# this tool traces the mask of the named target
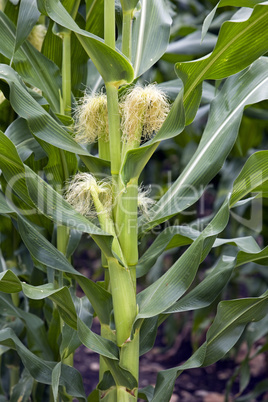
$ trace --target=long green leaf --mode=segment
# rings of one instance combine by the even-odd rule
[[[20,234],[26,246],[34,258],[41,263],[47,266],[73,276],[82,288],[89,299],[101,322],[105,323],[109,323],[109,319],[111,310],[111,294],[104,290],[105,289],[84,276],[74,269],[65,256],[61,253],[46,239],[28,222],[21,217],[18,217]]]
[[[1,191],[0,193],[0,214],[6,214],[11,213],[13,212],[12,208],[8,205],[5,197],[3,193]]]
[[[39,19],[40,13],[37,8],[36,1],[37,0],[21,0],[20,5],[17,24],[16,40],[15,47],[15,52],[17,51],[20,46],[28,36],[30,33],[35,24],[38,20]]]
[[[61,80],[59,68],[50,60],[47,58],[36,49],[26,40],[17,51],[14,56],[13,55],[13,50],[15,46],[16,36],[16,29],[13,23],[8,18],[8,17],[0,11],[0,35],[2,39],[0,43],[0,51],[3,55],[11,60],[12,56],[16,71],[23,77],[23,79],[27,82],[43,91],[44,95],[48,100],[55,113],[60,111],[60,105],[59,90],[61,90]]]
[[[222,7],[228,6],[239,7],[253,7],[258,4],[263,2],[260,0],[220,0],[210,13],[207,16],[204,21],[202,28],[202,41],[205,36],[211,24],[217,10],[217,8]]]
[[[14,306],[11,299],[10,295],[6,294],[0,294],[0,298],[1,314],[5,316],[7,315],[17,317],[23,322],[25,323],[27,334],[28,347],[32,352],[41,357],[48,359],[52,359],[53,357],[51,350],[48,343],[47,336],[45,328],[44,323],[40,318],[35,315]],[[12,283],[10,283],[11,286],[10,289],[11,294],[15,289]],[[1,286],[3,278],[0,281],[0,286]],[[12,271],[6,271],[10,273]],[[10,290],[7,288],[8,292]]]
[[[266,185],[268,180],[268,151],[259,151],[250,156],[239,175],[235,181],[231,199],[230,203],[232,207],[240,200],[245,196],[256,189],[256,191],[262,191],[262,187]]]
[[[141,75],[145,72],[159,60],[166,50],[169,40],[170,28],[172,21],[165,3],[163,0],[153,1],[155,0],[141,0],[141,8],[135,15],[133,24],[132,61],[134,66],[135,78]],[[158,34],[161,30],[161,35]]]
[[[33,152],[35,157],[35,161],[45,157],[46,155],[44,151],[35,139],[30,131],[26,120],[21,118],[17,118],[16,120],[11,123],[5,132],[5,135],[12,141],[16,148],[20,159],[24,162]]]
[[[155,282],[147,288],[138,294],[137,299],[139,306],[139,312],[136,319],[152,317],[166,310],[170,307],[187,291],[195,276],[200,263],[203,252],[204,244],[204,240],[210,238],[213,240],[210,246],[211,248],[216,236],[216,235],[222,231],[228,223],[229,215],[228,200],[222,206],[218,213],[206,228],[169,270]]]
[[[137,277],[140,277],[146,274],[155,263],[158,257],[166,250],[191,244],[200,235],[199,231],[194,229],[190,226],[172,226],[167,228],[162,232],[158,236],[151,246],[144,253],[139,260],[137,266]],[[213,248],[228,244],[235,245],[242,251],[254,253],[259,253],[260,248],[252,236],[245,236],[247,237],[232,238],[228,239],[220,238],[216,239],[213,245]]]
[[[13,293],[21,291],[21,285],[19,280],[15,274],[12,271],[8,270],[0,273],[0,291],[6,293]]]
[[[113,83],[116,85],[120,85],[132,82],[134,75],[133,69],[131,65],[123,55],[118,51],[116,51],[106,45],[102,39],[80,28],[70,16],[59,0],[37,0],[38,6],[41,12],[48,15],[51,19],[60,25],[76,33],[82,45],[94,63],[106,83]]]
[[[183,365],[158,373],[157,381],[152,402],[168,402],[171,396],[176,378],[183,370],[193,368],[209,365],[222,358],[234,345],[238,340],[243,332],[245,327],[249,322],[261,320],[265,316],[268,306],[268,297],[267,293],[255,298],[243,299],[224,301],[219,304],[216,317],[208,332],[206,341]]]
[[[246,105],[258,102],[268,97],[268,59],[263,57],[258,60],[247,70],[227,79],[222,89],[219,94],[212,103],[208,121],[199,145],[195,153],[182,173],[167,192],[151,210],[148,223],[144,218],[140,220],[141,231],[149,229],[173,216],[187,208],[195,202],[201,195],[209,181],[215,176],[220,169],[224,161],[231,150],[237,136],[243,110]]]
[[[44,384],[52,384],[52,371],[57,363],[55,362],[45,361],[29,351],[17,337],[12,329],[7,328],[0,331],[0,344],[16,350],[20,357],[24,365],[35,380]],[[80,401],[86,401],[85,392],[84,392],[81,374],[75,369],[69,366],[62,365],[61,375],[59,383],[62,386],[66,387],[67,393]],[[71,377],[73,381],[69,381]]]
[[[73,301],[69,291],[67,287],[57,288],[55,289],[52,283],[38,286],[33,286],[19,281],[15,274],[10,271],[5,271],[8,273],[4,276],[0,275],[0,286],[4,292],[10,292],[14,293],[22,290],[26,297],[36,300],[41,300],[48,297],[57,305],[58,310],[63,320],[71,327],[78,330],[78,335],[82,343],[95,352],[108,358],[118,360],[118,350],[116,345],[111,341],[104,339],[99,335],[92,332],[77,315]],[[10,279],[7,285],[7,280],[8,276]],[[19,316],[17,311],[15,315]],[[96,300],[94,304],[98,303]],[[33,322],[31,326],[35,325]]]
[[[23,164],[19,157],[16,149],[13,143],[0,131],[0,168],[6,180],[19,197],[27,203],[29,207],[29,211],[31,210],[32,214],[34,213],[35,207],[32,201],[29,196],[25,180],[25,173]]]
[[[21,401],[21,402],[28,401],[30,398],[34,384],[34,380],[32,376],[29,373],[27,369],[24,369],[20,379],[18,383],[13,387],[12,392],[10,398],[10,402],[14,402]]]
[[[204,79],[222,79],[234,74],[244,69],[268,51],[268,3],[265,2],[255,7],[249,19],[241,22],[227,21],[222,25],[214,51],[206,57],[195,61],[185,62],[176,64],[176,72],[183,82],[185,89],[184,99],[186,112],[186,119],[188,123],[192,121],[196,113],[201,94],[201,84]]]
[[[168,314],[185,311],[194,310],[206,307],[210,305],[216,298],[227,284],[230,278],[232,273],[235,266],[236,259],[237,258],[223,255],[216,265],[214,269],[207,275],[205,279],[186,295],[168,309],[164,314]]]
[[[9,66],[1,64],[0,67],[0,79],[1,79],[7,82],[10,88],[10,101],[12,106],[18,115],[27,120],[29,126],[36,137],[57,147],[58,148],[83,155],[90,156],[88,152],[77,143],[73,139],[70,134],[59,125],[32,97],[27,90],[17,73]]]

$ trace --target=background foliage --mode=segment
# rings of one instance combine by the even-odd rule
[[[140,329],[140,354],[146,353],[153,347],[158,327],[173,313],[181,313],[179,323],[172,324],[181,330],[185,320],[192,319],[193,355],[182,365],[159,373],[155,387],[140,390],[139,397],[149,401],[169,401],[175,381],[183,370],[209,365],[223,358],[228,352],[237,353],[242,342],[246,342],[248,353],[230,380],[227,395],[236,376],[240,375],[240,401],[249,400],[268,389],[267,381],[257,385],[252,394],[243,393],[250,380],[249,364],[252,346],[261,339],[261,346],[255,354],[267,352],[267,252],[267,157],[268,39],[268,3],[252,0],[220,1],[217,9],[215,1],[116,1],[117,48],[122,47],[122,13],[137,6],[133,27],[132,61],[104,44],[104,1],[61,1],[8,0],[1,3],[0,22],[0,87],[3,95],[0,107],[0,167],[1,171],[0,214],[0,314],[1,401],[34,400],[98,400],[98,391],[86,397],[80,373],[71,365],[72,355],[81,343],[103,357],[111,373],[98,385],[98,390],[105,390],[115,381],[133,390],[137,380],[118,363],[119,351],[116,343],[90,330],[95,314],[102,324],[109,325],[112,306],[111,294],[102,286],[103,272],[99,256],[99,268],[87,278],[72,263],[73,253],[86,249],[97,250],[95,243],[82,233],[90,234],[102,251],[111,254],[111,240],[94,220],[89,220],[73,210],[62,197],[65,183],[78,169],[104,175],[110,168],[109,161],[98,158],[96,144],[83,147],[74,140],[72,129],[74,114],[70,115],[64,103],[64,59],[62,39],[67,32],[71,37],[71,87],[73,108],[86,89],[94,92],[104,88],[104,83],[118,83],[128,86],[134,81],[142,84],[156,82],[174,102],[168,119],[150,142],[130,151],[121,165],[120,176],[125,185],[134,178],[151,188],[151,194],[157,201],[149,216],[139,218],[140,257],[137,266],[139,311],[133,326]],[[42,47],[37,50],[30,34],[38,23],[47,26]],[[64,254],[57,243],[57,234],[62,226],[69,226],[70,237]],[[84,293],[75,293],[79,284]]]

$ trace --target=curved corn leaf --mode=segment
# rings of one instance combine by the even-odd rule
[[[228,6],[239,7],[252,7],[252,8],[256,5],[263,2],[260,0],[220,0],[210,13],[207,16],[204,21],[202,28],[202,40],[203,40],[209,28],[217,10],[217,8],[222,7]]]
[[[87,53],[92,60],[106,83],[112,83],[115,85],[121,85],[125,83],[131,83],[134,77],[133,69],[131,65],[123,55],[119,52],[114,50],[105,44],[102,39],[80,28],[70,16],[59,0],[51,0],[47,1],[43,0],[37,0],[37,2],[39,9],[42,13],[47,15],[54,21],[60,25],[76,33],[79,40]]]
[[[212,271],[206,276],[204,280],[186,295],[173,305],[166,311],[162,314],[169,314],[173,313],[199,309],[209,306],[216,298],[227,284],[236,265],[236,257],[223,255],[218,262]]]
[[[12,208],[10,207],[9,206],[3,193],[0,190],[0,214],[8,214],[13,212]]]
[[[87,0],[86,3],[86,28],[85,26],[86,31],[90,32],[102,38],[104,37],[104,0]]]
[[[140,258],[137,265],[137,277],[141,277],[147,273],[155,263],[158,257],[166,250],[191,244],[193,241],[197,239],[201,232],[190,227],[182,226],[172,226],[167,228],[162,232],[161,232],[153,243]],[[235,245],[242,251],[254,253],[259,253],[260,248],[252,236],[246,236],[248,237],[224,239],[222,238],[216,239],[212,247],[215,248],[227,244]]]
[[[198,99],[200,102],[201,92],[201,84],[204,79],[220,79],[225,78],[242,70],[268,51],[268,3],[266,2],[256,6],[248,20],[240,22],[226,21],[221,28],[216,46],[213,52],[208,56],[198,60],[190,62],[177,63],[175,68],[177,74],[182,80],[184,84],[184,101],[186,113],[186,119],[189,124],[192,121],[197,111]]]
[[[72,153],[77,153],[91,158],[94,164],[96,159],[99,159],[92,156],[73,139],[70,134],[47,113],[32,97],[27,90],[17,73],[9,66],[2,64],[0,66],[0,78],[7,82],[10,88],[10,101],[12,106],[18,115],[27,120],[30,129],[36,137],[58,148],[66,150]]]
[[[0,294],[0,298],[1,314],[4,316],[9,316],[18,317],[25,325],[27,333],[27,340],[29,349],[34,353],[39,356],[48,359],[53,359],[52,353],[48,343],[47,336],[45,329],[44,322],[40,318],[35,315],[14,306],[10,295],[4,294]],[[5,289],[12,294],[15,289],[13,286],[12,282],[10,282],[10,292],[8,288]],[[0,287],[1,287],[3,278],[0,281]],[[12,271],[6,271],[10,273]]]
[[[38,286],[33,286],[20,281],[12,271],[5,271],[8,272],[13,280],[13,283],[11,282],[9,291],[6,287],[6,278],[0,278],[0,286],[2,285],[2,281],[4,281],[4,291],[11,292],[17,292],[22,290],[26,297],[36,300],[41,300],[48,297],[56,304],[61,317],[70,327],[77,329],[80,340],[89,348],[95,352],[112,359],[118,359],[118,350],[116,345],[111,341],[105,339],[91,331],[77,316],[74,304],[68,288],[64,287],[55,289],[52,283]],[[18,284],[20,284],[20,288],[18,291]]]
[[[7,271],[1,272],[0,275],[0,291],[6,293],[15,293],[21,291],[21,285],[19,280],[15,274],[12,271],[8,270]]]
[[[0,331],[0,344],[16,350],[20,357],[24,365],[35,380],[44,384],[52,384],[52,371],[57,363],[56,362],[46,361],[38,357],[27,349],[15,334],[13,330],[9,328]],[[84,391],[81,374],[75,369],[69,366],[62,365],[61,376],[59,381],[60,385],[65,387],[68,394],[76,398],[80,401],[86,401],[85,393]],[[73,381],[69,381],[71,377]]]
[[[218,296],[229,281],[235,266],[236,257],[223,255],[212,269],[210,269],[208,274],[203,281],[196,286],[196,287],[174,304],[166,311],[163,312],[160,317],[156,316],[151,318],[147,318],[143,320],[140,331],[140,355],[148,352],[154,345],[158,327],[167,317],[167,315],[177,312],[181,312],[195,310],[209,306],[216,298]]]
[[[80,340],[86,347],[99,354],[108,358],[118,360],[118,349],[115,343],[102,337],[90,330],[82,320],[76,315],[76,311],[69,291],[66,287],[55,289],[52,284],[48,284],[39,286],[33,286],[22,283],[22,290],[27,297],[32,299],[39,300],[49,297],[56,305],[62,318],[71,328],[76,329]]]
[[[34,384],[34,380],[32,376],[30,374],[27,369],[24,369],[22,373],[21,377],[18,383],[12,388],[12,392],[10,398],[10,402],[15,402],[20,401],[22,402],[30,400],[30,398]]]
[[[16,41],[15,45],[14,52],[15,53],[28,36],[36,23],[39,19],[40,13],[37,8],[36,0],[21,0],[20,3],[18,18],[17,25],[16,37]]]
[[[56,364],[52,371],[52,390],[54,399],[56,402],[58,398],[59,384],[61,372],[61,369],[62,363],[60,362]]]
[[[228,223],[229,215],[228,201],[226,201],[221,208],[215,217],[200,235],[169,270],[150,286],[138,294],[137,298],[137,302],[139,305],[139,312],[136,319],[152,317],[163,312],[173,305],[186,291],[191,284],[195,276],[201,260],[206,239],[211,238],[213,241],[210,246],[211,247],[218,233],[222,231]]]
[[[231,206],[235,206],[235,204],[245,196],[251,192],[262,192],[263,189],[267,191],[268,171],[268,151],[259,151],[250,156],[243,167],[242,170],[237,178],[234,183],[234,188],[230,202]]]
[[[25,172],[23,163],[20,159],[16,149],[13,143],[0,130],[0,168],[6,180],[13,191],[25,202],[26,202],[31,209],[32,214],[34,215],[35,207],[32,201],[29,196],[25,180]],[[6,193],[7,196],[7,190]]]
[[[169,14],[167,6],[163,0],[153,1],[155,0],[141,0],[141,5],[140,10],[135,13],[133,24],[132,53],[132,61],[134,66],[135,78],[141,75],[145,72],[159,60],[164,53],[168,45],[170,32],[170,27],[172,23],[172,20]],[[161,35],[158,34],[161,30]]]
[[[0,51],[3,55],[11,60],[12,56],[16,71],[23,77],[23,79],[27,82],[43,91],[44,95],[48,100],[55,113],[60,111],[60,103],[59,92],[61,89],[61,78],[59,69],[52,61],[47,58],[36,49],[27,41],[25,41],[13,56],[16,38],[16,28],[6,15],[0,12],[0,35],[2,39],[0,43]]]
[[[5,132],[5,135],[12,141],[16,148],[19,156],[23,163],[32,153],[34,153],[35,157],[35,161],[45,157],[47,155],[35,139],[29,129],[27,122],[23,119],[19,117],[13,122],[9,126]]]
[[[195,202],[199,198],[208,182],[215,176],[220,169],[224,161],[231,150],[237,136],[243,110],[246,105],[258,102],[268,97],[268,59],[263,57],[258,60],[247,70],[227,79],[219,94],[212,103],[208,121],[199,145],[195,153],[182,173],[170,188],[159,201],[150,211],[148,222],[144,218],[140,220],[141,231],[145,231],[164,221],[187,208]]]
[[[240,251],[238,254],[237,259],[237,266],[240,266],[250,262],[253,262],[257,264],[263,265],[267,265],[268,263],[268,247],[267,245],[264,249],[258,252],[253,253],[251,252]]]
[[[77,281],[89,299],[101,322],[105,323],[109,322],[112,301],[111,300],[111,294],[107,292],[104,288],[85,277],[73,268],[72,266],[62,253],[61,253],[27,221],[23,217],[18,217],[18,224],[21,237],[33,257],[38,261],[46,266],[47,266],[73,276]]]
[[[106,364],[111,372],[115,383],[121,386],[124,386],[130,390],[131,390],[137,387],[137,381],[133,375],[127,370],[121,367],[119,361],[108,359],[105,356],[103,359]]]
[[[238,340],[243,332],[247,324],[252,321],[259,321],[265,316],[268,306],[268,296],[267,292],[261,296],[254,298],[225,301],[219,303],[218,309],[216,317],[207,334],[206,341],[183,365],[164,371],[158,373],[156,385],[152,402],[169,402],[175,381],[178,376],[183,370],[210,365],[222,358],[234,345]]]

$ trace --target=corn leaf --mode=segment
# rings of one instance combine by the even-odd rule
[[[175,381],[177,377],[183,370],[193,368],[205,366],[212,364],[223,357],[234,345],[238,340],[243,332],[247,324],[252,321],[259,321],[265,316],[268,306],[268,296],[267,292],[260,297],[225,301],[219,303],[217,314],[213,323],[208,331],[206,341],[183,365],[164,371],[158,373],[156,385],[152,402],[169,402]]]
[[[5,14],[0,11],[0,35],[2,39],[0,43],[0,52],[6,57],[11,60],[12,56],[16,71],[23,77],[23,79],[27,82],[43,91],[44,95],[48,100],[51,106],[55,112],[60,112],[60,107],[59,90],[61,90],[61,81],[60,72],[57,66],[52,61],[47,58],[36,49],[26,40],[17,51],[14,56],[13,55],[13,50],[15,46],[16,36],[16,29],[14,25]]]
[[[164,53],[168,45],[170,32],[170,28],[172,21],[165,3],[163,0],[154,1],[152,0],[141,0],[141,7],[139,11],[135,13],[133,25],[132,54],[132,61],[134,66],[135,78],[143,74],[144,73],[159,60]],[[161,30],[161,35],[158,34]]]
[[[35,259],[46,266],[51,267],[52,269],[60,271],[70,275],[75,278],[84,291],[98,315],[100,319],[100,321],[105,323],[109,322],[109,318],[111,310],[111,294],[107,292],[104,288],[85,277],[73,268],[72,266],[62,253],[61,253],[43,236],[28,222],[23,217],[18,217],[19,228],[20,234],[27,248]]]
[[[15,53],[28,36],[39,18],[40,14],[37,7],[36,0],[21,0],[20,3],[18,18],[16,36],[16,41],[14,51]]]
[[[62,363],[60,362],[56,364],[52,371],[52,389],[53,395],[55,402],[58,398],[58,393],[60,377],[61,373],[61,369]]]
[[[0,190],[0,214],[8,214],[13,212],[12,208],[10,207],[9,206],[3,193]]]
[[[162,232],[161,232],[153,243],[140,258],[137,265],[137,277],[140,277],[146,274],[156,262],[158,257],[166,250],[174,248],[188,245],[198,238],[200,232],[190,227],[180,226],[172,226],[167,228]],[[240,251],[256,253],[260,252],[260,248],[252,236],[246,236],[248,237],[232,238],[228,239],[220,238],[216,239],[212,247],[219,247],[226,244],[236,245]]]
[[[205,187],[208,183],[218,172],[232,148],[237,136],[243,110],[246,105],[258,102],[268,97],[268,59],[263,57],[258,60],[247,70],[229,78],[224,85],[219,94],[212,103],[208,121],[202,137],[198,147],[192,158],[179,177],[154,207],[150,210],[149,222],[144,219],[140,219],[141,232],[151,228],[164,221],[187,208],[199,199]]]
[[[122,54],[106,45],[102,39],[80,28],[70,16],[59,0],[51,0],[47,1],[41,0],[36,1],[41,12],[49,16],[54,21],[60,25],[75,32],[82,45],[92,60],[106,83],[112,83],[119,85],[132,82],[134,75],[132,66]]]
[[[236,265],[236,257],[223,255],[219,260],[214,268],[209,273],[202,282],[198,285],[186,295],[182,297],[179,301],[174,304],[166,311],[162,314],[169,314],[179,312],[194,310],[206,307],[210,305],[216,298],[220,293],[229,281],[234,268]]]
[[[234,188],[231,199],[231,207],[235,205],[238,201],[251,192],[258,191],[260,193],[267,183],[268,179],[268,151],[259,151],[250,156],[244,166],[242,170],[237,178],[234,183]]]
[[[48,359],[53,359],[53,355],[49,346],[46,332],[45,328],[44,323],[40,318],[33,314],[14,306],[10,295],[2,293],[0,294],[0,298],[1,314],[4,316],[13,316],[19,318],[25,325],[27,333],[27,340],[29,349],[34,353],[39,356]],[[15,288],[11,284],[10,293],[12,293]],[[0,286],[1,286],[3,278],[0,281]],[[10,273],[12,271],[6,271]],[[14,281],[16,279],[13,277]]]
[[[31,394],[34,384],[34,380],[32,376],[29,373],[27,369],[24,369],[22,373],[21,377],[18,383],[12,388],[12,392],[10,398],[10,402],[16,402],[20,400],[22,401],[20,402],[26,401],[30,399]]]
[[[228,6],[239,7],[252,7],[252,8],[256,5],[263,2],[260,0],[220,0],[210,13],[207,16],[204,21],[202,28],[202,40],[203,40],[211,24],[217,10],[217,8],[222,7]]]
[[[18,115],[27,120],[30,130],[34,133],[35,137],[56,147],[74,153],[81,155],[85,164],[89,167],[92,172],[100,172],[108,165],[107,162],[91,155],[75,141],[69,133],[49,114],[41,107],[29,93],[17,73],[10,67],[0,63],[0,78],[7,82],[10,88],[10,101],[12,106]]]
[[[201,261],[206,239],[212,239],[212,243],[208,243],[210,248],[211,248],[216,236],[224,229],[228,222],[229,216],[229,204],[227,199],[215,217],[200,235],[174,264],[169,270],[156,281],[137,295],[137,302],[139,305],[139,312],[136,319],[152,317],[163,312],[173,305],[186,291],[189,287],[194,279],[198,268]]]
[[[104,0],[86,0],[86,28],[85,26],[86,31],[90,32],[102,38],[104,37]]]
[[[177,74],[182,80],[184,84],[184,101],[186,113],[186,119],[189,124],[196,114],[198,101],[201,97],[201,83],[206,79],[222,79],[234,74],[244,69],[252,63],[262,55],[266,53],[268,49],[268,2],[265,2],[255,7],[249,19],[241,22],[227,21],[222,25],[214,51],[208,56],[198,60],[190,62],[177,63],[175,68]],[[254,37],[254,41],[251,41],[252,37]]]
[[[57,363],[41,359],[27,349],[16,335],[12,329],[7,328],[0,331],[0,344],[16,350],[25,366],[33,378],[37,381],[44,384],[52,384],[52,371]],[[61,370],[60,385],[66,387],[66,391],[72,396],[80,401],[86,401],[85,393],[84,391],[81,374],[75,369],[69,366],[63,365]],[[73,381],[69,381],[71,377]]]

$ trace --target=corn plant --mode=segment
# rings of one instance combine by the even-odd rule
[[[3,99],[1,110],[7,110],[4,131],[0,133],[1,190],[0,195],[1,233],[13,239],[11,244],[1,237],[0,305],[1,309],[0,351],[4,362],[13,357],[10,367],[9,390],[3,384],[0,388],[4,400],[28,400],[135,401],[139,398],[149,401],[169,401],[176,379],[183,370],[210,365],[219,360],[234,346],[249,323],[255,321],[263,323],[267,311],[268,291],[254,297],[221,301],[204,342],[184,364],[158,373],[155,387],[139,388],[139,356],[153,348],[158,327],[173,313],[199,310],[213,303],[241,265],[254,261],[266,264],[268,248],[261,249],[252,236],[218,238],[227,226],[231,213],[239,215],[240,207],[267,195],[267,150],[252,153],[201,231],[189,226],[172,225],[172,219],[198,201],[209,183],[218,173],[235,144],[244,108],[268,98],[268,28],[268,3],[252,0],[220,1],[203,22],[202,35],[204,41],[218,7],[234,6],[232,18],[222,24],[211,53],[191,61],[176,61],[175,68],[177,79],[160,85],[148,82],[148,73],[161,57],[170,57],[172,45],[167,52],[173,15],[171,4],[163,0],[102,0],[96,1],[22,0],[18,2],[2,1],[0,16],[1,44],[0,82]],[[209,91],[211,104],[207,123],[196,151],[168,190],[155,203],[141,185],[141,176],[149,160],[163,141],[179,136],[194,120],[204,96],[203,87]],[[78,272],[72,264],[72,256],[83,233],[89,234],[101,251],[103,281],[96,282]],[[86,398],[80,373],[73,367],[73,354],[81,343],[100,355],[99,386]],[[137,294],[136,287],[137,279],[147,274],[165,250],[181,246],[189,246],[172,266],[153,283]],[[218,259],[200,283],[191,287],[200,265],[216,246],[220,249]],[[171,222],[156,238],[143,254],[138,251],[152,229],[166,222]],[[93,316],[98,317],[101,329],[100,335],[91,330]],[[79,298],[75,292],[79,284],[85,295]]]

